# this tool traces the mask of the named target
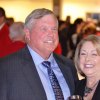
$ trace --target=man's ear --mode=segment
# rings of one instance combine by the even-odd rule
[[[28,29],[24,29],[25,37],[25,39],[27,42],[30,41],[30,31]]]

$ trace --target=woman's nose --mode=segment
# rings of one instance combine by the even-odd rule
[[[92,60],[90,59],[93,58],[89,55],[86,56],[86,61]]]

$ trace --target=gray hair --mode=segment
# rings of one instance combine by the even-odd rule
[[[98,55],[100,55],[100,36],[92,35],[90,35],[85,38],[81,40],[76,49],[75,54],[74,60],[75,64],[76,67],[79,73],[84,76],[84,73],[80,70],[79,61],[80,57],[79,59],[80,51],[82,47],[85,42],[90,41],[92,44],[93,42],[93,44],[95,47],[97,51]]]
[[[23,35],[24,33],[23,28],[24,30],[24,23],[22,22],[14,22],[10,27],[10,32],[9,36],[11,40],[14,38],[15,38],[19,35]]]
[[[25,21],[25,28],[28,28],[31,32],[31,30],[33,26],[36,22],[36,20],[42,18],[43,16],[51,14],[54,15],[54,16],[57,21],[57,25],[58,23],[58,22],[57,18],[53,12],[53,11],[50,10],[45,8],[39,8],[41,9],[36,9],[31,12],[27,17]]]

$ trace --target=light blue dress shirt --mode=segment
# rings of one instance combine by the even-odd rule
[[[35,64],[37,71],[39,75],[45,91],[47,98],[47,100],[55,100],[55,98],[53,90],[48,76],[47,68],[42,65],[42,63],[44,60],[41,56],[34,51],[28,46],[30,53]],[[53,55],[52,53],[48,60],[49,61],[51,62],[51,66],[57,78],[61,88],[64,96],[64,100],[68,100],[67,99],[70,95],[70,91],[68,86],[60,70],[60,69],[57,64],[53,56]]]

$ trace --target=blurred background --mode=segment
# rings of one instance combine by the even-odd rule
[[[6,15],[6,16],[2,14],[2,9],[1,11],[1,15],[3,16],[0,16],[1,20],[3,17],[4,21],[5,22],[1,22],[0,27],[1,27],[3,23],[6,23],[7,24],[6,29],[3,26],[0,30],[0,47],[5,47],[4,49],[0,48],[0,58],[8,55],[17,51],[25,46],[24,34],[22,34],[23,26],[24,21],[25,23],[25,19],[29,13],[35,9],[40,8],[46,8],[52,10],[58,18],[59,20],[59,31],[58,29],[59,37],[59,42],[58,46],[55,50],[54,52],[69,58],[73,59],[74,57],[74,53],[78,43],[80,42],[80,40],[91,34],[94,34],[100,36],[100,0],[0,0],[0,7],[4,8]],[[8,41],[10,43],[7,45]],[[9,30],[9,28],[10,29],[10,33]],[[7,29],[8,31],[6,31]],[[80,77],[81,79],[81,76]]]
[[[70,15],[71,17],[71,22],[72,22],[78,17],[80,17],[84,19],[85,20],[87,20],[88,17],[99,18],[100,9],[99,5],[100,7],[100,0],[83,0],[85,1],[81,0],[0,0],[0,5],[5,9],[7,17],[13,17],[15,21],[24,21],[26,17],[33,9],[38,8],[44,7],[50,9],[54,11],[57,16],[60,16],[58,17],[62,20],[65,20],[67,15]],[[94,14],[96,15],[93,15]]]

